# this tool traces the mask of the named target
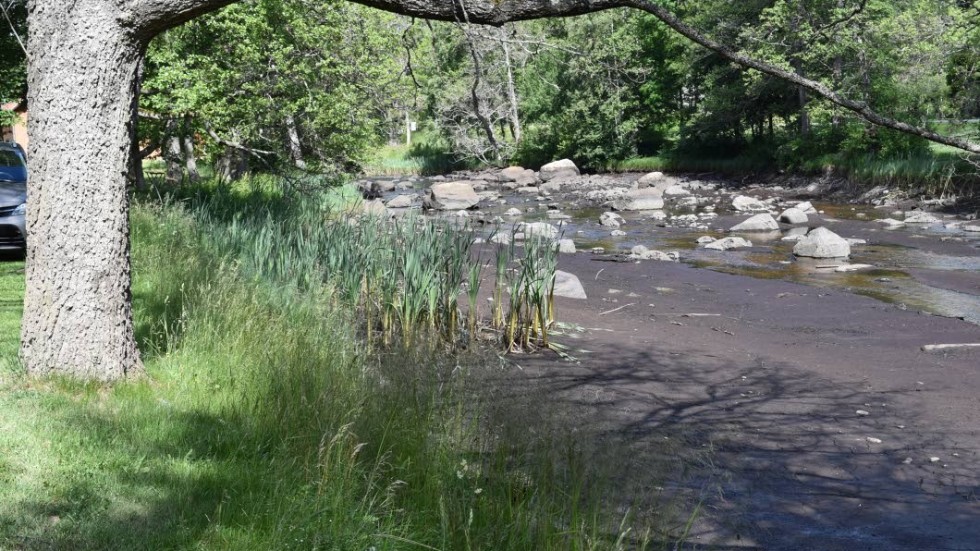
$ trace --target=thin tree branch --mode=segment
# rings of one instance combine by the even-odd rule
[[[700,45],[735,63],[790,82],[808,90],[842,107],[855,113],[865,120],[875,125],[922,137],[928,140],[980,155],[980,145],[961,138],[943,135],[927,129],[884,116],[874,111],[865,103],[852,100],[841,95],[820,83],[776,66],[741,54],[715,41],[683,22],[667,9],[646,0],[627,0],[632,7],[649,13],[680,34]]]
[[[25,57],[29,57],[27,49],[10,16],[8,12],[8,7],[1,2],[0,3],[0,10],[2,10],[5,18],[12,33],[23,52]]]

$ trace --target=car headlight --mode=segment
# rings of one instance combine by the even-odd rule
[[[11,215],[25,215],[26,213],[26,203],[23,203],[19,205],[11,212]]]

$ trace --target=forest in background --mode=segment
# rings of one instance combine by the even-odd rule
[[[398,157],[423,159],[416,169],[515,164],[534,166],[565,156],[589,170],[667,168],[695,170],[722,167],[748,172],[783,170],[814,171],[878,161],[918,160],[931,167],[943,159],[953,172],[960,158],[951,147],[931,146],[925,139],[873,126],[853,114],[780,79],[744,69],[688,41],[651,16],[634,10],[612,10],[579,17],[523,22],[494,27],[415,20],[336,0],[247,0],[163,34],[152,44],[144,71],[140,131],[142,155],[160,152],[167,163],[167,180],[196,179],[201,158],[225,177],[293,166],[316,174],[398,169]],[[753,0],[735,3],[718,0],[672,0],[669,6],[682,20],[733,49],[818,82],[889,117],[956,135],[976,136],[980,127],[980,2],[963,0]],[[24,97],[23,65],[5,63],[0,94],[5,101]],[[23,2],[6,2],[13,27],[22,31]],[[5,59],[17,59],[18,46],[12,33],[1,40]],[[408,121],[419,123],[413,147],[403,146]]]

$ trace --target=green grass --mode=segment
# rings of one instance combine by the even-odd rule
[[[931,194],[975,192],[980,176],[972,165],[964,160],[955,149],[945,146],[934,146],[928,151],[917,155],[895,158],[882,158],[877,156],[849,157],[841,155],[828,155],[803,162],[798,171],[803,174],[822,174],[832,169],[837,175],[848,177],[855,184],[868,187],[880,185],[919,190]],[[712,172],[731,176],[772,173],[781,169],[774,162],[753,156],[728,158],[676,156],[664,157],[639,157],[613,163],[608,168],[613,171],[626,172],[672,171],[677,172]]]
[[[370,176],[438,175],[469,167],[467,163],[459,161],[451,153],[447,144],[431,131],[421,131],[414,134],[412,144],[385,145],[370,153],[363,167],[365,173]]]
[[[281,197],[227,190],[211,193],[207,218],[193,206],[194,193],[164,204],[142,201],[133,211],[134,297],[138,334],[149,374],[143,379],[106,386],[55,379],[33,380],[20,373],[15,355],[23,282],[22,263],[5,263],[0,274],[0,344],[4,365],[0,378],[0,549],[557,549],[620,549],[646,546],[641,527],[603,502],[603,485],[573,439],[564,437],[536,399],[526,406],[500,403],[493,390],[503,367],[496,355],[475,350],[448,353],[443,346],[393,345],[370,352],[359,335],[364,322],[358,309],[345,307],[333,277],[303,279],[297,270],[253,270],[248,248],[229,247],[214,235],[217,227],[260,214],[286,216],[298,207]]]

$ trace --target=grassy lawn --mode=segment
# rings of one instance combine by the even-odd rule
[[[20,372],[16,357],[23,282],[23,262],[0,264],[0,512],[0,549],[341,549],[345,550],[592,549],[643,548],[645,530],[616,515],[568,440],[543,428],[533,439],[525,429],[529,416],[516,414],[489,422],[496,432],[475,421],[488,416],[468,377],[501,372],[496,355],[447,354],[440,346],[413,346],[370,353],[357,333],[364,324],[337,300],[330,287],[300,273],[290,283],[267,274],[297,275],[291,260],[258,270],[264,239],[233,215],[224,242],[215,240],[223,217],[242,208],[212,197],[206,220],[175,204],[139,204],[133,211],[134,310],[147,373],[143,378],[109,386],[58,379],[29,379]],[[263,197],[256,216],[275,222]]]

